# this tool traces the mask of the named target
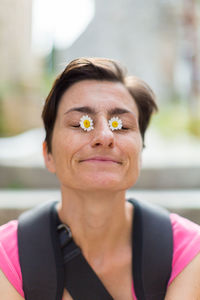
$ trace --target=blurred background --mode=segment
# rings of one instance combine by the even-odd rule
[[[143,170],[137,184],[130,192],[139,197],[157,202],[174,210],[176,209],[187,215],[190,209],[190,217],[200,223],[200,215],[197,209],[200,204],[200,0],[96,0],[0,0],[0,209],[0,223],[18,214],[18,210],[29,208],[36,201],[59,198],[58,185],[56,178],[45,170],[41,152],[41,147],[44,136],[41,119],[41,112],[46,97],[56,76],[72,59],[82,56],[95,56],[112,58],[118,60],[127,68],[127,72],[140,77],[150,85],[156,94],[160,113],[155,115],[146,138],[146,147],[143,154]]]

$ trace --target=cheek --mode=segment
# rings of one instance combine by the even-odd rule
[[[75,132],[72,133],[66,130],[61,131],[63,132],[55,132],[55,134],[52,140],[52,151],[54,158],[56,164],[61,163],[69,163],[74,159],[75,159],[81,149],[88,143],[86,138],[87,137],[82,134],[78,134]]]
[[[130,137],[130,139],[126,141],[125,148],[126,153],[127,153],[129,169],[130,172],[135,174],[139,172],[140,172],[141,166],[142,147],[142,140],[140,136],[138,135],[136,136]]]
[[[130,136],[128,140],[127,138],[125,145],[124,145],[126,150],[127,148],[128,153],[131,157],[133,159],[137,159],[141,157],[142,145],[142,140],[139,134],[135,134],[131,136]]]
[[[66,136],[59,132],[54,132],[54,134],[52,140],[52,154],[56,165],[57,165],[66,158],[67,154],[65,153],[70,150],[70,147],[68,146],[69,142]]]

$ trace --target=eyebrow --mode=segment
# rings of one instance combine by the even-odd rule
[[[90,114],[94,115],[98,113],[92,108],[88,106],[84,106],[80,107],[75,107],[70,109],[66,112],[64,113],[67,114],[74,111]],[[129,113],[135,116],[136,117],[134,112],[128,110],[123,108],[116,107],[114,108],[113,108],[109,110],[108,109],[108,113],[109,115],[113,115],[117,114],[119,115]]]

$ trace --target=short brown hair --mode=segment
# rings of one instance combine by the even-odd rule
[[[119,63],[113,60],[104,58],[78,58],[69,63],[63,72],[57,77],[49,94],[46,99],[42,114],[46,135],[45,141],[47,142],[48,151],[51,152],[51,143],[52,135],[57,113],[58,106],[63,93],[71,86],[75,83],[84,80],[94,80],[116,82],[121,82],[128,90],[136,103],[139,113],[139,126],[144,145],[145,132],[149,123],[152,113],[158,110],[155,101],[155,95],[148,85],[140,79],[134,76],[126,76],[126,72]]]

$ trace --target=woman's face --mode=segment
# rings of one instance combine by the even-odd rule
[[[52,152],[48,153],[46,145],[44,143],[44,156],[46,165],[49,171],[56,174],[62,186],[73,189],[90,191],[99,190],[108,190],[112,191],[125,190],[133,185],[136,181],[139,175],[141,161],[142,141],[138,123],[138,110],[135,102],[125,87],[120,83],[91,80],[85,80],[74,84],[64,93],[60,101],[52,137]],[[90,131],[84,131],[79,125],[80,120],[83,115],[88,115],[93,121],[93,125],[94,129]],[[112,131],[109,126],[108,121],[113,117],[119,117],[122,121],[123,126],[122,129]]]

